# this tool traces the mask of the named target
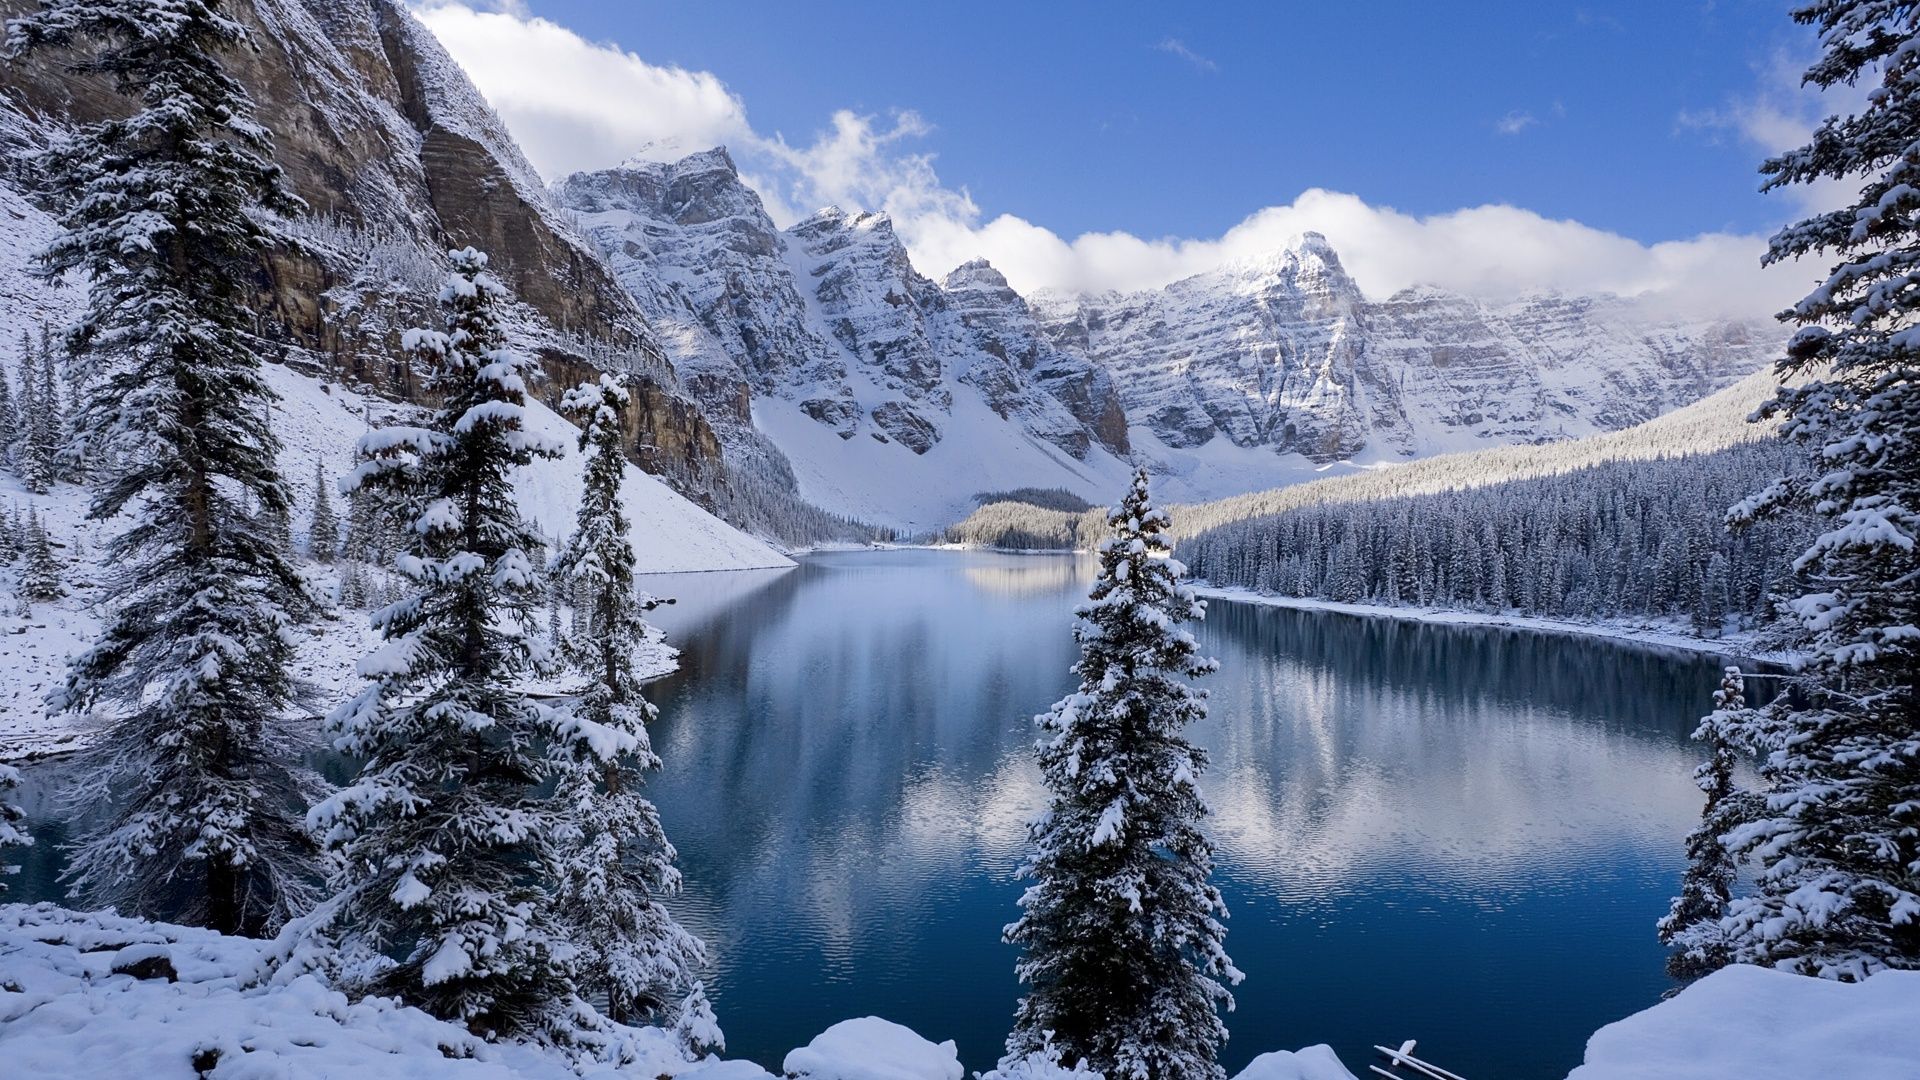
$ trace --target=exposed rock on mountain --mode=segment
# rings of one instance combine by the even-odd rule
[[[1766,361],[1778,344],[1771,327],[1661,322],[1619,298],[1542,296],[1498,304],[1424,288],[1377,300],[1365,297],[1324,239],[1310,234],[1285,250],[1131,295],[1022,297],[985,261],[963,264],[937,283],[916,270],[887,216],[827,208],[782,231],[723,149],[570,177],[548,190],[464,74],[399,0],[236,0],[231,10],[256,33],[230,60],[275,136],[278,156],[313,213],[289,226],[300,239],[260,268],[261,333],[285,340],[291,358],[404,399],[427,391],[398,348],[398,331],[425,318],[445,248],[469,243],[487,249],[521,300],[513,331],[562,384],[599,367],[634,371],[638,384],[631,434],[634,458],[737,523],[797,540],[836,538],[848,526],[802,504],[796,494],[835,514],[918,529],[954,521],[980,491],[1045,486],[1102,500],[1123,481],[1129,456],[1148,461],[1171,499],[1209,498],[1303,479],[1327,463],[1375,463],[1494,444],[1552,440],[1623,427],[1709,393]],[[0,70],[0,145],[11,162],[67,125],[119,107],[101,83],[54,68],[44,56]],[[0,14],[22,10],[30,0],[0,0]]]
[[[669,163],[634,161],[615,169],[572,176],[554,186],[557,200],[572,211],[654,323],[705,332],[669,336],[675,360],[704,395],[731,395],[730,381],[745,382],[755,394],[796,402],[803,414],[847,440],[859,433],[924,454],[941,440],[957,383],[976,388],[996,415],[1084,460],[1096,439],[1119,453],[1127,448],[1123,416],[1109,382],[1087,363],[1059,352],[1039,334],[1024,301],[984,262],[958,269],[944,288],[916,272],[885,214],[850,214],[830,207],[782,232],[721,148]]]
[[[1378,302],[1365,297],[1323,237],[1309,232],[1287,249],[1145,292],[1084,297],[1048,295],[1036,299],[1048,335],[1063,348],[1081,352],[1115,374],[1130,418],[1171,448],[1197,447],[1219,437],[1243,447],[1263,446],[1323,463],[1359,457],[1388,460],[1504,443],[1549,441],[1629,426],[1706,395],[1764,364],[1780,347],[1772,327],[1734,322],[1663,323],[1621,298],[1543,295],[1496,305],[1434,288],[1410,288]]]

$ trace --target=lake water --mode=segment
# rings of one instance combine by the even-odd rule
[[[1372,1045],[1417,1038],[1431,1058],[1473,1079],[1559,1077],[1578,1062],[1588,1033],[1656,1000],[1669,986],[1652,928],[1679,879],[1682,838],[1699,810],[1689,733],[1717,683],[1718,659],[1559,636],[1416,624],[1215,601],[1200,638],[1222,667],[1211,679],[1212,716],[1192,734],[1214,757],[1206,782],[1234,960],[1247,973],[1222,1057],[1232,1071],[1262,1051],[1330,1041],[1352,1070],[1364,1073]],[[1072,556],[899,551],[814,555],[792,571],[658,577],[647,587],[680,602],[654,613],[683,651],[682,670],[650,687],[663,713],[654,737],[666,766],[652,787],[688,883],[675,912],[706,938],[716,962],[708,984],[732,1054],[778,1069],[783,1054],[841,1018],[877,1014],[957,1044],[970,1071],[993,1065],[1019,992],[999,929],[1014,917],[1025,822],[1045,799],[1031,756],[1032,716],[1072,687],[1069,610],[1090,584],[1091,562]],[[50,897],[60,826],[45,820],[15,900]],[[27,772],[36,817],[62,766],[50,762]]]

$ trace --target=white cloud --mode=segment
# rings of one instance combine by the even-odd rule
[[[672,157],[749,137],[744,104],[713,74],[650,64],[614,45],[593,43],[546,19],[530,16],[517,1],[485,11],[462,3],[435,0],[414,10],[462,65],[508,125],[535,167],[550,180],[584,169],[605,168],[644,148]]]
[[[1430,284],[1497,299],[1540,289],[1643,295],[1678,313],[1766,315],[1778,310],[1807,287],[1790,269],[1762,270],[1758,264],[1765,243],[1757,237],[1713,234],[1649,245],[1576,222],[1555,220],[1513,206],[1489,205],[1422,217],[1370,205],[1355,195],[1312,188],[1288,204],[1259,210],[1217,238],[1147,240],[1124,233],[1085,234],[1070,241],[1022,219],[1004,215],[981,226],[947,220],[917,223],[910,236],[917,262],[944,268],[974,255],[986,255],[1018,288],[1051,287],[1090,291],[1149,287],[1275,250],[1305,230],[1324,233],[1351,273],[1370,294],[1380,296],[1414,284]]]
[[[924,145],[934,128],[912,111],[876,116],[837,111],[824,131],[801,143],[754,130],[743,102],[712,73],[655,65],[614,45],[589,42],[563,27],[514,8],[481,10],[454,0],[432,0],[417,11],[470,74],[546,177],[609,166],[643,150],[662,159],[725,143],[782,226],[826,203],[888,212],[921,271],[937,277],[966,259],[986,256],[1021,290],[1052,288],[1082,291],[1152,287],[1278,248],[1302,231],[1324,232],[1363,288],[1375,296],[1423,282],[1494,298],[1540,289],[1645,295],[1686,313],[1768,315],[1792,300],[1810,283],[1791,269],[1760,270],[1763,239],[1714,233],[1653,244],[1507,205],[1486,205],[1421,217],[1370,204],[1355,195],[1314,189],[1250,215],[1217,238],[1145,238],[1123,232],[1086,233],[1071,239],[1011,214],[988,218],[965,189],[943,184]]]
[[[1512,110],[1495,122],[1494,126],[1497,133],[1504,135],[1518,135],[1539,122],[1531,112]]]
[[[1154,46],[1157,50],[1165,52],[1184,60],[1199,70],[1206,73],[1216,73],[1220,66],[1212,59],[1196,52],[1180,39],[1171,37],[1161,41]]]
[[[1729,133],[1769,157],[1805,145],[1820,122],[1829,115],[1849,115],[1863,108],[1873,81],[1865,78],[1855,85],[1842,84],[1826,89],[1803,83],[1803,73],[1811,60],[1777,50],[1756,72],[1756,87],[1748,94],[1729,98],[1719,107],[1682,110],[1675,118],[1676,131],[1702,133],[1713,139]],[[1798,213],[1811,213],[1846,204],[1859,192],[1858,183],[1827,179],[1782,190]]]

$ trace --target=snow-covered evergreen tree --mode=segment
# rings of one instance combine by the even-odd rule
[[[1736,790],[1733,779],[1738,732],[1749,724],[1740,668],[1729,666],[1713,699],[1714,712],[1703,718],[1693,737],[1707,748],[1707,758],[1694,772],[1695,783],[1706,796],[1700,822],[1687,836],[1686,847],[1689,863],[1682,880],[1682,888],[1657,928],[1661,942],[1674,948],[1666,967],[1676,979],[1692,980],[1718,969],[1728,963],[1728,946],[1720,924],[1731,900],[1739,867],[1724,838],[1753,807],[1751,799]]]
[[[37,351],[39,392],[32,421],[32,445],[41,470],[50,480],[71,478],[77,464],[70,453],[67,412],[55,366],[55,349],[50,332],[43,326],[40,347]]]
[[[308,553],[310,557],[323,563],[333,563],[340,542],[338,520],[333,508],[329,489],[330,485],[325,476],[323,466],[316,462],[314,488],[314,507],[308,537]]]
[[[24,810],[12,801],[10,793],[20,782],[18,770],[11,766],[0,762],[0,861],[8,856],[8,849],[29,846],[34,843],[26,827]],[[20,866],[0,862],[0,897],[7,892],[5,877],[18,873]]]
[[[1200,825],[1207,810],[1196,785],[1206,754],[1186,741],[1185,728],[1205,715],[1205,695],[1189,681],[1216,669],[1181,623],[1204,618],[1205,606],[1181,580],[1184,569],[1170,557],[1162,534],[1170,519],[1151,504],[1147,474],[1140,469],[1123,501],[1108,513],[1110,536],[1099,545],[1099,574],[1088,601],[1076,610],[1080,687],[1040,717],[1039,761],[1050,790],[1049,808],[1029,829],[1034,851],[1022,872],[1034,880],[1021,899],[1023,917],[1006,928],[1006,939],[1026,950],[1016,969],[1028,988],[1007,1046],[1009,1062],[1052,1046],[1066,1063],[1079,1060],[1113,1080],[1214,1080],[1225,1075],[1215,1057],[1227,1030],[1216,1009],[1233,1005],[1227,985],[1242,978],[1224,951],[1224,902],[1211,882],[1212,848]]]
[[[20,576],[21,595],[28,601],[50,601],[66,595],[63,579],[63,569],[53,550],[52,541],[35,508],[30,512],[23,545],[24,558]]]
[[[48,409],[47,390],[40,378],[39,352],[32,347],[23,334],[23,351],[20,366],[22,409],[17,450],[20,478],[28,490],[36,494],[44,494],[51,490],[54,480],[54,444],[53,430],[47,422],[46,413]]]
[[[695,982],[682,1000],[673,1024],[676,1040],[687,1057],[694,1060],[725,1051],[725,1038],[701,982]]]
[[[347,502],[347,523],[340,554],[349,560],[370,565],[384,565],[390,552],[386,550],[387,524],[371,492],[357,488],[345,491]]]
[[[0,562],[13,563],[24,553],[26,532],[19,519],[17,505],[10,504],[6,510],[0,512]]]
[[[534,359],[506,345],[496,311],[507,295],[478,250],[452,251],[452,271],[439,297],[448,317],[446,331],[408,330],[404,343],[429,366],[442,402],[424,427],[388,426],[361,438],[362,461],[344,485],[378,494],[403,528],[406,546],[395,563],[412,590],[372,615],[385,643],[358,666],[371,685],[328,717],[337,748],[364,761],[358,777],[310,812],[309,821],[343,855],[337,925],[348,939],[397,954],[370,987],[495,1035],[557,1033],[580,1008],[572,976],[574,949],[560,936],[544,872],[557,864],[572,805],[541,790],[584,726],[528,697],[523,687],[542,657],[528,622],[545,593],[538,532],[521,517],[512,479],[514,468],[563,450],[528,431],[525,420],[526,383],[537,371]]]
[[[221,66],[220,56],[245,40],[245,30],[209,0],[43,0],[38,11],[8,22],[10,52],[65,50],[80,74],[104,76],[128,102],[127,111],[59,139],[38,164],[66,230],[41,257],[49,279],[80,272],[89,279],[86,310],[66,342],[91,379],[79,423],[90,443],[113,450],[113,469],[98,476],[90,513],[102,523],[125,513],[131,522],[107,547],[106,618],[96,645],[75,659],[57,705],[110,718],[75,794],[81,819],[99,822],[76,846],[68,874],[79,896],[133,914],[202,923],[226,932],[259,932],[304,906],[312,898],[310,848],[297,809],[311,791],[289,716],[297,699],[288,668],[303,593],[294,570],[244,511],[248,503],[283,508],[288,500],[275,466],[276,441],[263,421],[272,393],[262,377],[246,304],[257,259],[275,239],[259,210],[293,208],[246,92]],[[38,364],[37,394],[47,395],[51,360]]]
[[[568,743],[572,751],[558,763],[560,796],[569,804],[568,830],[555,872],[560,910],[570,940],[581,949],[584,976],[605,992],[613,1018],[671,1020],[668,1010],[691,986],[705,959],[703,944],[674,920],[661,901],[679,890],[680,876],[656,810],[642,790],[646,775],[660,766],[645,727],[657,713],[644,696],[634,657],[654,636],[643,615],[655,602],[635,592],[635,560],[621,488],[627,466],[621,421],[630,396],[617,377],[604,373],[597,382],[570,388],[561,405],[580,424],[584,474],[582,498],[573,534],[554,565],[559,577],[584,584],[587,599],[565,648],[569,662],[593,679],[571,706],[580,733]]]
[[[1796,701],[1782,702],[1763,775],[1769,783],[1764,812],[1735,831],[1734,848],[1758,859],[1757,889],[1733,902],[1725,922],[1736,960],[1856,981],[1884,968],[1920,969],[1920,591],[1920,289],[1920,66],[1920,23],[1911,4],[1886,0],[1822,0],[1797,7],[1792,17],[1819,30],[1822,52],[1804,76],[1814,86],[1874,84],[1860,112],[1825,119],[1806,145],[1765,162],[1768,189],[1823,182],[1857,194],[1849,204],[1787,226],[1772,239],[1767,262],[1834,258],[1827,279],[1781,317],[1799,325],[1777,370],[1784,380],[1798,380],[1762,410],[1812,451],[1809,466],[1732,509],[1736,525],[1784,507],[1810,509],[1824,528],[1797,561],[1810,585],[1792,606],[1814,637]]]

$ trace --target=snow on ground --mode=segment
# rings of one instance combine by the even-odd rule
[[[40,904],[0,907],[0,1073],[44,1080],[138,1077],[142,1080],[561,1080],[625,1077],[644,1080],[772,1080],[764,1069],[747,1061],[687,1060],[668,1033],[654,1028],[622,1028],[615,1064],[523,1044],[485,1043],[463,1028],[384,998],[351,999],[329,985],[324,967],[289,945]],[[900,1025],[869,1017],[841,1022],[786,1056],[784,1072],[811,1080],[961,1080],[964,1074],[952,1041],[934,1043]],[[1239,1080],[1350,1080],[1351,1073],[1325,1071],[1331,1052],[1317,1046],[1297,1053],[1265,1055]],[[1024,1071],[1029,1080],[1052,1076],[1099,1080],[1096,1074],[1055,1069]]]
[[[1600,1029],[1589,1039],[1584,1062],[1566,1080],[1801,1080],[1824,1077],[1885,1078],[1920,1076],[1920,971],[1884,971],[1856,985],[1739,964],[1709,975],[1673,998]]]
[[[951,414],[939,417],[941,439],[922,455],[896,441],[879,442],[863,430],[849,440],[803,413],[798,405],[776,397],[756,397],[752,403],[754,425],[777,443],[793,465],[801,498],[830,511],[912,532],[931,531],[967,515],[978,492],[1030,486],[1061,487],[1099,503],[1123,488],[1129,467],[1102,448],[1096,448],[1085,463],[1002,419],[989,408],[971,386],[956,385]]]
[[[773,396],[753,399],[753,424],[779,445],[794,467],[801,497],[830,511],[914,533],[928,532],[961,520],[975,508],[977,494],[1027,487],[1064,488],[1098,506],[1112,503],[1127,485],[1132,467],[1098,445],[1083,462],[997,416],[970,386],[955,384],[951,415],[940,417],[941,440],[922,455],[897,442],[879,443],[864,431],[847,440],[807,415],[794,403]],[[1136,454],[1153,463],[1157,490],[1174,501],[1196,502],[1359,471],[1366,466],[1346,461],[1321,466],[1296,453],[1279,454],[1268,447],[1241,447],[1222,437],[1188,450],[1167,447],[1144,425],[1129,429]]]
[[[283,365],[268,365],[269,382],[282,399],[275,407],[275,428],[283,443],[280,465],[296,494],[295,535],[304,539],[310,521],[315,463],[322,463],[331,482],[346,472],[355,460],[355,444],[370,422],[381,422],[402,415],[403,407],[322,382]],[[768,545],[724,523],[630,463],[623,486],[639,573],[666,573],[790,566],[792,561]],[[570,532],[578,506],[583,460],[576,447],[577,430],[541,403],[529,403],[528,426],[565,444],[568,452],[557,460],[541,461],[518,471],[516,482],[523,509],[550,538]],[[335,497],[336,513],[344,508]]]
[[[1322,464],[1295,452],[1278,453],[1272,446],[1242,446],[1220,435],[1197,447],[1177,448],[1166,445],[1147,424],[1131,425],[1128,436],[1135,458],[1147,462],[1152,473],[1156,498],[1169,503],[1201,503],[1250,492],[1257,492],[1399,464],[1406,459],[1370,449],[1359,461],[1343,460]],[[1119,486],[1087,497],[1095,506],[1105,506],[1117,501],[1127,482],[1123,479]]]
[[[147,1080],[302,1080],[570,1080],[592,1076],[716,1080],[767,1080],[765,1071],[744,1063],[688,1062],[670,1035],[657,1029],[626,1029],[627,1064],[580,1068],[557,1052],[480,1041],[463,1028],[383,998],[351,1001],[316,973],[275,972],[270,961],[273,943],[105,915],[83,915],[48,905],[0,907],[0,1060],[6,1075],[49,1080],[108,1077]]]
[[[1325,1044],[1317,1044],[1296,1052],[1280,1051],[1265,1053],[1255,1058],[1234,1080],[1354,1080],[1353,1074],[1344,1067],[1331,1048]]]
[[[769,1080],[769,1074],[749,1061],[686,1060],[668,1034],[653,1028],[623,1029],[619,1063],[580,1061],[548,1048],[482,1042],[462,1028],[382,998],[352,1000],[329,985],[319,965],[278,963],[294,951],[281,944],[40,904],[0,906],[0,1058],[5,1074],[47,1080],[133,1076],[146,1080],[308,1080],[561,1080],[626,1077],[636,1080]],[[1920,1058],[1920,972],[1882,972],[1859,984],[1843,984],[1749,966],[1734,966],[1701,980],[1674,997],[1599,1030],[1589,1041],[1584,1062],[1567,1080],[1803,1080],[1810,1077],[1905,1077]],[[935,1043],[900,1025],[869,1016],[837,1024],[785,1058],[784,1072],[811,1080],[962,1080],[953,1042]],[[1327,1046],[1258,1055],[1234,1080],[1355,1080]],[[992,1080],[1100,1080],[1097,1076],[1030,1059]]]
[[[1708,639],[1691,633],[1686,621],[1615,620],[1576,621],[1512,614],[1465,611],[1456,609],[1364,604],[1266,594],[1238,587],[1220,587],[1194,582],[1194,591],[1204,597],[1254,604],[1449,625],[1487,626],[1546,633],[1598,637],[1655,648],[1669,648],[1714,654],[1729,654],[1768,663],[1791,664],[1796,658],[1794,654],[1753,648],[1753,635],[1743,633]]]

